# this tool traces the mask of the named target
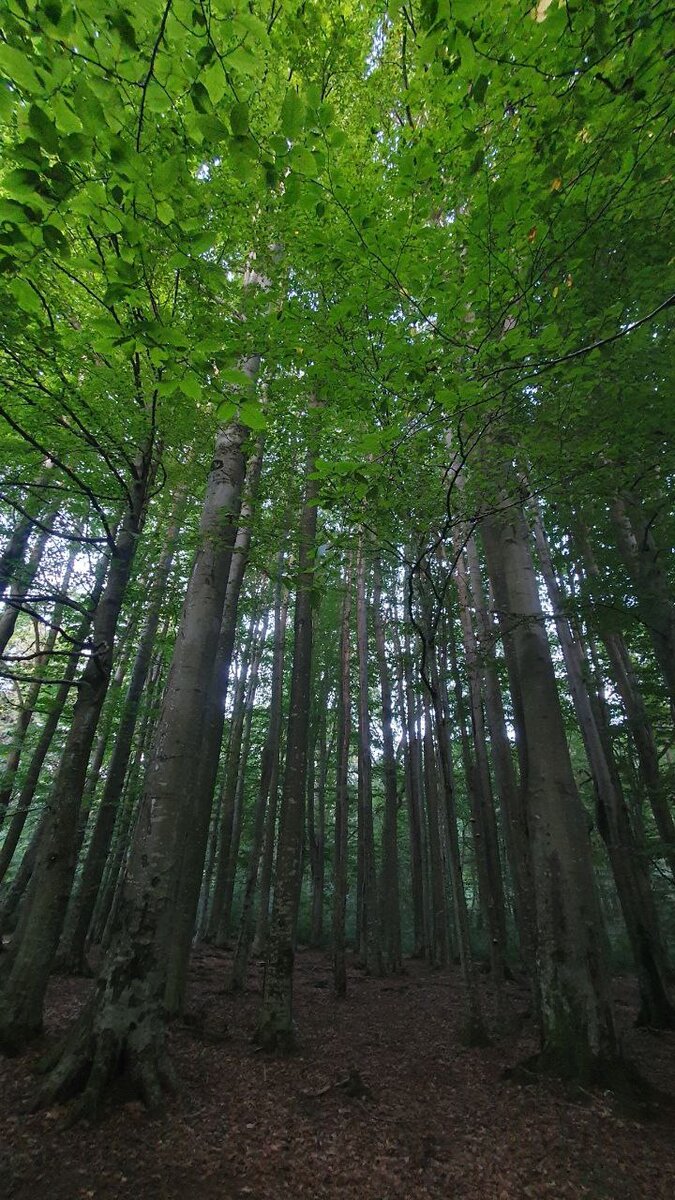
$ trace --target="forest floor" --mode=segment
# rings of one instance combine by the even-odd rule
[[[0,1060],[0,1195],[12,1200],[278,1200],[304,1197],[319,1200],[508,1200],[585,1197],[595,1200],[671,1200],[675,1193],[675,1111],[663,1110],[642,1121],[620,1114],[605,1093],[570,1095],[552,1080],[518,1084],[504,1078],[504,1070],[534,1051],[531,1022],[522,1016],[528,998],[516,984],[509,985],[501,1040],[490,1048],[468,1049],[459,1043],[463,1001],[458,976],[409,962],[402,978],[377,980],[350,969],[348,1001],[338,1002],[332,994],[330,964],[324,955],[298,952],[296,1002],[300,1050],[286,1060],[259,1053],[251,1042],[262,988],[259,967],[251,970],[249,993],[234,1000],[223,992],[228,955],[204,949],[194,956],[189,1011],[208,1011],[207,1021],[173,1026],[169,1042],[183,1088],[162,1117],[150,1117],[137,1101],[118,1096],[97,1126],[82,1124],[64,1131],[59,1108],[28,1116],[26,1107],[33,1085],[31,1069],[40,1049],[20,1059]],[[626,1051],[658,1088],[675,1091],[675,1036],[636,1031],[630,1026],[635,996],[630,981],[618,981],[617,1002]],[[53,980],[47,1026],[50,1038],[75,1015],[91,985],[84,980]],[[353,1095],[341,1082],[356,1070],[368,1093]]]

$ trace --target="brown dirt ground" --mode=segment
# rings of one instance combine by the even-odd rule
[[[533,1052],[531,1023],[521,1018],[526,996],[516,985],[509,985],[505,1034],[493,1047],[471,1050],[460,1045],[461,991],[456,974],[435,972],[411,962],[404,977],[394,980],[373,980],[351,969],[347,1002],[333,998],[327,958],[306,951],[298,953],[296,1003],[300,1050],[287,1060],[258,1053],[251,1040],[260,999],[261,971],[252,969],[248,995],[234,1000],[223,993],[227,955],[205,949],[194,956],[190,1006],[209,1011],[206,1026],[176,1025],[170,1032],[171,1049],[183,1089],[161,1118],[149,1116],[136,1101],[117,1096],[99,1125],[61,1129],[62,1109],[26,1115],[37,1049],[21,1059],[0,1061],[0,1195],[12,1200],[236,1200],[290,1200],[299,1196],[319,1200],[509,1200],[586,1197],[596,1200],[671,1200],[675,1194],[675,1145],[673,1109],[640,1121],[620,1115],[603,1092],[571,1098],[559,1083],[538,1080],[522,1086],[503,1078],[504,1068]],[[634,1031],[630,1026],[634,997],[630,982],[622,981],[616,993],[627,1052],[658,1087],[675,1092],[675,1036]],[[50,1036],[72,1019],[90,985],[83,980],[54,980],[47,1019]],[[372,1095],[351,1096],[337,1084],[355,1068]]]

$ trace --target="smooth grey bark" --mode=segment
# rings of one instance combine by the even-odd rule
[[[431,699],[435,722],[446,818],[446,828],[448,843],[448,856],[457,947],[464,986],[467,1010],[465,1035],[469,1044],[484,1044],[488,1036],[481,1005],[471,944],[469,916],[464,885],[451,751],[449,712],[446,694],[441,682],[435,641],[427,632],[423,678]]]
[[[34,529],[39,527],[43,522],[37,520],[44,505],[42,490],[47,484],[49,467],[37,479],[25,498],[23,510],[17,506],[18,517],[15,525],[0,556],[0,600],[4,595],[6,590],[23,561],[30,537]]]
[[[423,759],[429,856],[429,876],[430,880],[429,897],[431,904],[431,940],[429,944],[429,961],[433,967],[446,967],[449,959],[448,929],[442,852],[441,847],[441,825],[439,804],[438,769],[434,740],[429,696],[426,691],[423,697],[424,731],[423,746]]]
[[[257,614],[255,610],[250,616],[234,691],[227,752],[221,793],[218,799],[219,816],[217,853],[207,933],[207,940],[216,942],[224,900],[228,864],[234,824],[236,790],[241,758],[245,719],[246,698],[250,670],[253,659]]]
[[[356,574],[356,621],[358,664],[358,691],[357,702],[358,724],[358,791],[359,843],[357,888],[360,899],[360,921],[357,926],[359,952],[368,971],[377,975],[382,975],[383,965],[380,938],[380,926],[373,818],[371,733],[369,697],[369,667],[366,582],[366,560],[363,534],[359,543]]]
[[[116,630],[130,575],[136,546],[143,521],[155,461],[151,449],[139,452],[135,464],[135,473],[128,491],[128,507],[114,544],[107,579],[93,618],[92,651],[81,675],[70,726],[49,799],[48,814],[31,880],[18,924],[6,957],[0,987],[0,1043],[14,1049],[41,1030],[45,991],[58,944],[76,865],[78,819],[89,757],[111,676]]]
[[[242,990],[245,985],[253,932],[253,908],[261,858],[266,813],[272,788],[276,788],[278,778],[282,717],[284,649],[288,607],[288,593],[282,582],[284,555],[283,549],[278,558],[274,616],[274,634],[269,720],[261,757],[259,786],[254,810],[251,848],[239,922],[239,928],[230,981],[232,991]]]
[[[35,665],[37,679],[30,684],[27,692],[21,703],[11,741],[10,749],[7,755],[0,778],[0,829],[10,803],[26,737],[34,715],[43,685],[40,678],[58,638],[65,607],[63,603],[57,601],[51,613],[49,630],[42,648],[42,652]],[[77,554],[77,547],[73,545],[64,570],[60,585],[61,595],[67,594]],[[4,870],[0,865],[0,882],[4,876]]]
[[[495,659],[495,638],[497,634],[489,615],[475,537],[470,537],[466,549],[471,592],[475,608],[478,631],[477,653],[482,679],[491,756],[497,792],[499,797],[508,861],[513,888],[514,910],[521,957],[528,973],[532,974],[535,950],[534,917],[534,897],[526,816],[523,801],[523,794],[517,780],[508,733],[501,688]]]
[[[120,801],[122,795],[142,698],[150,667],[176,546],[184,504],[184,491],[179,491],[172,518],[149,590],[145,619],[136,651],[128,687],[107,771],[105,783],[79,883],[70,899],[58,953],[60,968],[67,973],[76,974],[86,969],[85,948],[87,936],[109,853]]]
[[[637,755],[640,778],[651,807],[659,836],[663,844],[663,854],[675,882],[675,824],[671,810],[668,783],[661,769],[656,739],[631,657],[622,634],[600,629],[600,633],[612,670],[614,682],[621,697]],[[577,520],[575,531],[585,570],[591,578],[598,579],[600,573],[585,525]]]
[[[456,546],[454,577],[457,595],[467,677],[471,735],[470,743],[464,747],[467,776],[472,802],[472,827],[483,907],[487,920],[491,972],[496,980],[503,980],[506,973],[506,915],[498,836],[490,771],[476,639],[470,605],[470,597],[467,572],[461,548]],[[463,707],[463,695],[459,674],[453,664],[458,702]],[[463,716],[460,724],[463,732],[464,722]]]
[[[556,575],[540,512],[536,508],[534,531],[539,564],[553,609],[556,629],[565,664],[573,702],[593,781],[599,830],[605,843],[634,959],[641,1001],[639,1023],[659,1028],[672,1028],[675,1024],[675,1011],[668,994],[668,972],[646,860],[635,842],[619,776],[603,725],[602,716],[586,685],[587,667],[583,647],[574,636],[565,614],[566,599]]]
[[[103,591],[109,558],[101,554],[95,570],[93,585],[88,608],[82,616],[73,636],[72,649],[63,669],[58,687],[50,703],[47,715],[21,785],[15,810],[10,820],[0,854],[0,882],[4,879],[23,831],[30,810],[33,803],[43,767],[71,692],[81,654],[81,648],[88,634]],[[0,915],[0,930],[16,908],[4,904]],[[34,852],[29,873],[24,877],[27,885],[35,860]],[[22,897],[19,891],[17,902]]]
[[[338,997],[345,997],[347,989],[346,960],[346,917],[349,796],[348,781],[351,729],[350,628],[352,583],[351,578],[351,563],[349,559],[344,572],[340,632],[340,661],[338,687],[336,788],[333,879],[334,884],[332,925],[333,945],[333,975],[335,992]]]
[[[381,906],[384,950],[388,971],[394,973],[402,970],[401,914],[400,907],[398,846],[398,797],[397,772],[393,728],[393,704],[386,643],[384,615],[382,609],[382,584],[380,562],[376,560],[374,567],[373,621],[382,710],[382,766],[384,782],[384,814],[382,834],[382,902]]]
[[[5,651],[14,632],[19,615],[39,570],[46,545],[51,535],[51,526],[57,511],[53,507],[45,516],[44,525],[36,538],[26,563],[15,565],[8,598],[0,614],[0,657],[5,657]]]
[[[313,639],[312,599],[317,516],[318,482],[315,478],[314,453],[310,444],[306,458],[304,499],[300,525],[297,584],[294,621],[294,642],[286,748],[273,902],[268,939],[262,1001],[257,1033],[258,1043],[269,1049],[290,1050],[294,1044],[293,1001],[294,936],[301,877],[309,727],[311,703],[310,695]]]
[[[260,436],[248,459],[244,489],[228,578],[211,692],[204,724],[203,740],[199,771],[195,786],[196,804],[199,831],[194,842],[196,859],[204,837],[204,824],[208,828],[213,802],[224,730],[226,702],[230,681],[230,673],[236,633],[240,598],[249,558],[254,513],[263,457],[263,440]],[[258,371],[259,359],[249,359],[245,368],[252,378]],[[209,936],[215,935],[215,928],[209,925]],[[192,876],[191,867],[186,863],[186,871]],[[191,883],[183,885],[191,889]],[[217,831],[220,836],[220,825]]]
[[[256,634],[256,643],[252,657],[250,673],[245,698],[241,747],[234,795],[232,827],[228,851],[221,906],[215,940],[217,945],[225,945],[229,937],[234,888],[243,820],[243,802],[247,768],[250,750],[252,723],[258,686],[259,673],[266,642],[269,614],[266,608],[263,617],[261,627]]]
[[[85,953],[94,945],[107,946],[115,908],[115,899],[118,894],[120,881],[131,844],[142,793],[142,787],[163,688],[164,663],[162,651],[158,650],[150,669],[142,716],[133,756],[124,782],[114,826],[111,844],[86,937]],[[159,637],[160,645],[165,643],[169,619],[165,619],[163,629]]]
[[[398,632],[394,625],[394,635],[399,671],[399,706],[404,718],[404,779],[408,818],[411,875],[411,890],[413,905],[413,957],[422,958],[427,955],[431,942],[429,919],[431,906],[428,900],[429,884],[422,802],[422,780],[421,747],[416,718],[416,700],[413,682],[412,656],[408,631],[402,649]]]
[[[604,954],[602,918],[593,870],[587,818],[577,792],[533,564],[528,527],[520,507],[505,503],[502,513],[484,519],[481,526],[489,571],[504,582],[500,620],[510,633],[513,656],[512,669],[520,681],[527,762],[526,799],[536,903],[537,935],[537,981],[541,1027],[541,1065],[583,1082],[599,1078],[617,1061],[618,1053],[609,993],[609,979]]]
[[[206,488],[197,547],[152,748],[151,762],[145,778],[145,787],[109,945],[101,965],[93,998],[60,1048],[38,1098],[44,1103],[80,1090],[79,1110],[91,1113],[113,1073],[122,1066],[150,1107],[161,1104],[163,1088],[171,1079],[164,1048],[165,1020],[166,952],[171,940],[176,896],[176,865],[192,816],[192,784],[197,774],[201,744],[200,732],[210,691],[243,483],[245,427],[235,424],[219,428]]]

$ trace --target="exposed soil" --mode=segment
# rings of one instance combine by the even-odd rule
[[[208,1018],[172,1028],[169,1041],[183,1089],[162,1118],[150,1117],[138,1102],[118,1095],[100,1125],[61,1129],[62,1108],[26,1115],[38,1049],[19,1060],[0,1060],[0,1195],[17,1200],[209,1200],[297,1198],[365,1200],[510,1200],[579,1197],[607,1200],[671,1200],[675,1193],[675,1118],[666,1108],[643,1121],[620,1115],[603,1093],[570,1097],[559,1083],[537,1080],[525,1085],[503,1079],[504,1070],[534,1050],[531,1023],[522,1017],[527,995],[510,983],[501,1039],[493,1048],[467,1049],[458,1042],[462,1016],[461,988],[456,975],[434,972],[410,962],[405,977],[374,981],[351,969],[347,1002],[333,998],[328,959],[310,952],[299,952],[296,1002],[300,1051],[289,1059],[267,1057],[251,1041],[260,998],[261,972],[253,968],[248,995],[234,999],[222,993],[228,955],[204,950],[194,957],[189,1011]],[[626,1050],[655,1085],[675,1093],[675,1037],[631,1029],[635,998],[629,982],[621,982],[617,997]],[[47,1019],[50,1037],[76,1013],[90,985],[87,981],[54,979]]]

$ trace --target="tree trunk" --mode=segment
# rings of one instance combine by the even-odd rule
[[[526,817],[522,791],[518,785],[512,756],[495,656],[495,632],[488,613],[475,537],[467,543],[467,556],[472,594],[476,612],[480,639],[478,650],[483,675],[486,717],[490,736],[490,749],[497,791],[499,796],[506,846],[514,896],[514,909],[521,956],[528,973],[533,975],[535,949],[534,926],[534,898]]]
[[[103,960],[92,1000],[61,1046],[38,1099],[44,1104],[80,1091],[79,1111],[94,1111],[111,1076],[121,1065],[150,1107],[161,1104],[163,1086],[171,1082],[164,1051],[166,962],[174,918],[178,854],[192,816],[192,784],[197,775],[201,745],[200,732],[213,680],[214,666],[243,483],[245,427],[234,424],[219,429],[208,479],[197,548],[156,731],[144,793],[108,950]]]
[[[36,539],[28,559],[25,564],[15,566],[8,599],[0,615],[0,657],[2,657],[11,638],[24,603],[40,567],[45,548],[51,535],[51,526],[57,511],[53,507],[45,517],[43,528]]]
[[[380,939],[372,798],[372,769],[369,697],[369,674],[365,553],[363,536],[361,536],[357,563],[356,584],[356,614],[358,661],[358,754],[359,875],[357,886],[361,900],[359,938],[359,951],[367,971],[381,976],[383,968]]]
[[[503,580],[505,593],[499,618],[511,634],[513,656],[512,669],[522,683],[523,723],[527,759],[526,798],[536,904],[537,932],[537,980],[542,1024],[540,1065],[583,1082],[605,1077],[607,1067],[616,1062],[618,1054],[609,995],[609,980],[603,952],[602,920],[593,872],[587,819],[576,789],[530,548],[528,529],[522,512],[510,503],[499,517],[483,519],[482,529],[489,571]]]
[[[130,503],[112,554],[107,580],[93,619],[93,649],[81,677],[69,731],[50,796],[47,820],[21,917],[6,958],[0,991],[0,1043],[15,1049],[41,1030],[44,997],[52,963],[57,949],[76,864],[76,833],[80,806],[92,744],[110,680],[115,634],[130,575],[134,554],[143,519],[154,463],[149,452],[137,457],[135,477],[129,491]]]
[[[388,970],[392,973],[400,972],[402,967],[401,921],[399,883],[398,840],[398,799],[397,774],[393,727],[393,706],[386,647],[384,620],[382,610],[382,589],[380,565],[377,560],[374,567],[374,592],[373,599],[374,631],[382,707],[382,763],[385,796],[382,841],[382,920],[384,939],[384,952]]]
[[[184,493],[180,492],[176,501],[173,516],[150,588],[145,621],[141,634],[107,772],[105,784],[79,884],[70,901],[58,954],[61,969],[66,973],[77,974],[86,970],[85,943],[107,861],[128,765],[142,697],[146,684],[175,551],[184,503]]]
[[[220,812],[218,844],[213,891],[207,934],[207,939],[218,945],[218,935],[225,898],[225,890],[235,813],[235,798],[240,766],[245,718],[246,695],[253,650],[257,613],[253,612],[250,618],[240,664],[233,700],[228,749],[221,793],[218,802]]]
[[[641,998],[640,1023],[659,1028],[672,1028],[675,1024],[675,1010],[668,996],[666,963],[646,861],[635,843],[619,777],[611,751],[602,736],[602,727],[585,682],[587,671],[582,647],[574,637],[564,612],[565,599],[555,573],[540,513],[536,511],[535,538],[539,563],[555,615],[555,624],[566,667],[573,702],[592,776],[597,806],[598,828],[606,846],[633,954]]]
[[[345,997],[347,988],[346,965],[346,922],[349,794],[348,783],[351,727],[350,664],[351,561],[347,562],[344,573],[340,641],[340,665],[337,704],[337,752],[335,818],[333,919],[332,925],[333,939],[333,968],[335,992],[338,997]]]
[[[431,913],[431,941],[429,946],[431,966],[447,967],[449,959],[448,930],[442,851],[441,853],[441,828],[438,789],[438,767],[434,742],[431,712],[428,692],[423,697],[424,728],[424,773],[429,856]]]
[[[282,582],[284,554],[281,550],[278,561],[275,600],[275,617],[269,721],[261,758],[260,782],[254,811],[252,841],[239,925],[239,931],[230,981],[231,990],[242,990],[245,985],[253,928],[253,907],[260,863],[265,823],[266,810],[273,787],[276,788],[278,778],[282,715],[284,647],[288,608],[288,593]]]
[[[463,878],[452,764],[447,702],[442,690],[435,644],[431,638],[427,642],[425,684],[431,696],[435,719],[445,805],[448,842],[448,851],[457,947],[466,995],[467,1013],[465,1036],[469,1044],[483,1044],[489,1039],[482,1012],[471,946],[469,917]]]
[[[257,635],[257,645],[254,651],[244,706],[243,730],[234,798],[234,808],[231,837],[228,852],[221,908],[215,941],[217,945],[225,945],[229,936],[234,887],[243,820],[243,806],[246,771],[249,756],[252,722],[258,685],[259,672],[267,636],[269,612],[266,607],[261,628]]]
[[[42,648],[42,653],[36,661],[36,673],[38,677],[29,687],[28,693],[21,704],[9,750],[0,779],[0,828],[10,803],[16,777],[26,736],[36,709],[39,696],[43,685],[39,677],[55,646],[64,612],[65,604],[57,602],[51,614],[49,632]],[[60,585],[60,594],[67,594],[78,550],[74,545],[68,558]],[[0,882],[5,873],[0,866]],[[83,629],[82,636],[87,632]]]
[[[269,1049],[289,1050],[294,1045],[293,1002],[294,932],[300,885],[309,726],[312,653],[312,597],[317,516],[318,483],[314,477],[314,455],[311,448],[307,456],[305,475],[305,496],[300,525],[298,572],[294,624],[294,644],[285,763],[274,894],[267,949],[262,1004],[257,1033],[258,1043]]]

